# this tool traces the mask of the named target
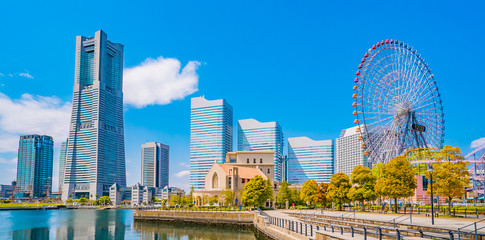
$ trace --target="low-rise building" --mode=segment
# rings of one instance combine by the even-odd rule
[[[176,196],[181,196],[179,197],[185,196],[185,191],[182,189],[174,187],[170,187],[166,186],[163,188],[158,188],[154,191],[156,191],[155,197],[161,200],[164,199],[168,201],[170,200],[171,196],[178,195]]]
[[[138,183],[133,186],[129,187],[121,187],[115,183],[110,188],[110,194],[109,194],[112,205],[120,205],[124,201],[130,201],[132,206],[140,206],[144,204],[148,204],[152,203],[152,195],[156,188],[152,188],[144,186]]]
[[[8,185],[0,184],[0,199],[10,199],[12,197],[13,193],[13,187],[12,185]]]

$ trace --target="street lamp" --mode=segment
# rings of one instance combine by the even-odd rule
[[[431,164],[428,164],[428,171],[430,175],[430,184],[431,200],[431,209],[432,225],[434,225],[434,204],[433,187],[433,182],[432,173],[434,170]]]

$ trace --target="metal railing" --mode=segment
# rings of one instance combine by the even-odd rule
[[[485,219],[478,221],[467,225],[462,227],[458,228],[457,235],[458,233],[458,238],[459,240],[461,239],[461,235],[469,234],[473,234],[475,236],[475,240],[479,239],[478,238],[478,230],[485,228],[485,226],[478,228],[477,227],[477,223],[479,223],[485,221]],[[462,230],[467,227],[474,225],[474,230],[466,232],[463,232]]]

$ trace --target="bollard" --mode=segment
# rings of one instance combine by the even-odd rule
[[[454,240],[454,236],[451,230],[449,231],[450,239],[450,240]]]
[[[319,230],[319,226],[317,224],[316,229],[317,230]]]
[[[332,227],[332,234],[334,231],[334,227],[332,225],[331,229]]]
[[[478,209],[474,209],[476,210],[476,218],[479,218],[478,211]]]
[[[308,227],[307,229],[307,223],[305,223],[305,236],[309,236],[307,235],[307,231]]]
[[[354,229],[355,228],[351,227],[351,236],[354,237]]]
[[[399,229],[396,229],[396,239],[399,240],[400,240],[400,233]]]
[[[303,234],[302,226],[303,226],[302,222],[300,222],[300,234]]]
[[[363,227],[364,231],[364,240],[368,239],[367,238],[367,232],[366,227]]]
[[[342,236],[343,234],[343,227],[340,227],[340,232]]]
[[[421,230],[419,230],[420,237],[423,238],[423,231]]]
[[[326,231],[326,226],[324,226],[324,231]]]
[[[310,225],[310,236],[313,236],[313,225]]]
[[[379,234],[378,239],[381,240],[382,240],[382,230],[379,226],[378,228],[378,232]]]

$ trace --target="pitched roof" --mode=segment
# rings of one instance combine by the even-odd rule
[[[264,173],[259,170],[260,169],[254,168],[244,167],[231,165],[229,164],[221,164],[215,163],[218,165],[222,168],[227,175],[229,175],[229,169],[232,169],[237,168],[238,170],[238,174],[236,175],[240,178],[251,179],[255,177],[256,176],[260,176],[265,180],[267,180],[267,178]]]

